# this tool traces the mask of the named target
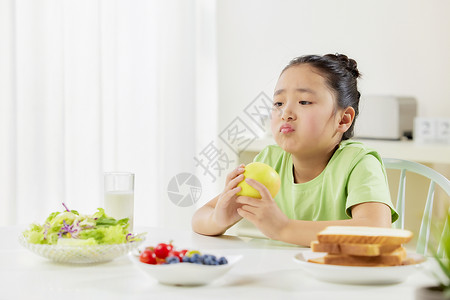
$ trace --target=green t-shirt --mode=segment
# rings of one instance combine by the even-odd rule
[[[342,141],[325,168],[318,176],[309,182],[296,184],[293,177],[293,164],[291,154],[286,152],[276,145],[268,146],[255,157],[254,161],[262,162],[272,166],[281,176],[281,188],[274,200],[280,208],[290,219],[319,221],[330,220],[343,220],[351,218],[351,206],[366,202],[379,202],[387,204],[391,209],[392,223],[399,217],[393,207],[390,197],[386,173],[379,154],[372,149],[367,148],[364,144],[350,140]]]

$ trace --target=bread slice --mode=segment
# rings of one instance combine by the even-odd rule
[[[326,252],[330,254],[342,254],[362,256],[376,256],[394,251],[402,245],[391,244],[384,245],[378,244],[342,244],[320,243],[317,241],[312,241],[311,244],[311,250],[314,252]]]
[[[413,235],[411,231],[399,229],[377,227],[355,226],[330,226],[318,233],[317,238],[320,243],[339,244],[369,244],[392,245],[398,245],[406,243],[412,239]]]
[[[332,254],[328,254],[322,257],[307,260],[310,262],[322,264],[340,265],[347,266],[392,266],[401,265],[404,260],[405,260],[407,255],[405,247],[401,247],[396,250],[390,253],[384,254],[377,256],[356,256],[352,255]]]

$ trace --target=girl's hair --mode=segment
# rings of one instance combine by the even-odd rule
[[[359,112],[359,106],[360,94],[357,88],[357,80],[361,75],[357,68],[357,64],[355,60],[349,58],[345,55],[336,53],[337,54],[327,54],[322,56],[314,55],[308,55],[295,58],[291,60],[287,66],[283,69],[282,73],[287,69],[291,67],[303,64],[307,64],[313,67],[324,77],[329,88],[336,93],[337,105],[341,108],[346,108],[350,106],[355,110],[355,117],[352,124],[349,128],[343,135],[342,140],[350,139],[353,135],[354,124]]]

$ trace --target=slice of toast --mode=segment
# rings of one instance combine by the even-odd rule
[[[343,254],[361,256],[376,256],[394,251],[402,245],[391,244],[384,245],[378,244],[344,244],[320,243],[317,241],[312,241],[311,244],[311,250],[314,252],[326,252],[330,254]]]
[[[392,266],[401,265],[405,260],[407,255],[405,247],[401,247],[396,250],[390,253],[384,254],[377,256],[356,256],[352,255],[332,254],[328,254],[324,256],[319,258],[309,259],[308,261],[313,263],[326,264],[348,266]]]
[[[411,231],[399,229],[377,227],[355,226],[329,226],[317,234],[317,238],[320,243],[337,244],[369,244],[392,245],[398,245],[406,243],[412,239],[413,235]]]

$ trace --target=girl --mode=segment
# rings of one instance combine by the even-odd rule
[[[355,61],[342,54],[330,54],[322,56],[310,55],[293,59],[282,71],[275,88],[271,125],[272,133],[277,144],[266,147],[255,159],[270,165],[280,174],[282,185],[274,200],[265,186],[251,178],[245,181],[261,193],[262,198],[259,199],[235,195],[242,189],[236,185],[243,180],[244,164],[240,166],[228,174],[223,192],[195,212],[192,221],[193,231],[206,235],[219,235],[243,218],[251,222],[267,237],[285,242],[307,246],[315,239],[318,232],[328,226],[337,225],[370,226],[389,227],[398,217],[391,203],[386,174],[379,154],[358,142],[349,140],[353,135],[354,120],[358,113],[360,94],[357,89],[357,79],[360,75]]]

